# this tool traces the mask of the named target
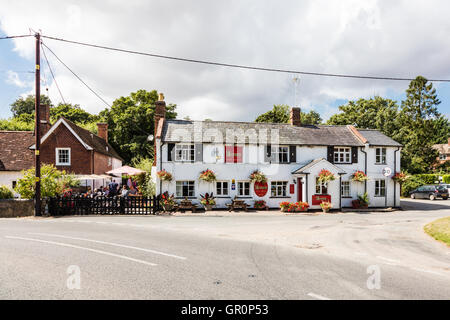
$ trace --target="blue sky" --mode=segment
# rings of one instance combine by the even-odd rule
[[[368,75],[411,77],[422,75],[429,78],[450,78],[450,20],[445,13],[450,11],[450,1],[434,0],[433,7],[420,0],[387,1],[383,0],[301,1],[286,0],[282,5],[276,1],[267,1],[263,4],[245,0],[228,3],[214,3],[204,0],[176,5],[167,1],[152,0],[148,2],[130,1],[126,3],[110,0],[108,6],[90,1],[81,0],[75,5],[53,0],[25,1],[29,10],[23,10],[24,4],[13,2],[3,6],[0,15],[0,35],[29,34],[29,28],[40,30],[46,35],[135,50],[175,56],[257,66],[320,72]],[[177,103],[179,117],[188,116],[192,119],[235,120],[250,121],[276,104],[294,104],[293,74],[277,74],[184,63],[116,53],[45,40],[47,45],[84,80],[109,103],[138,89],[157,90],[165,94],[167,103]],[[376,94],[399,101],[403,99],[408,82],[343,79],[302,76],[298,90],[298,103],[305,110],[316,110],[326,119],[337,111],[337,107],[349,99],[368,98]],[[34,69],[34,38],[28,38],[20,41],[0,40],[0,118],[11,117],[10,104],[21,95],[33,91],[34,75],[26,72]],[[64,97],[69,102],[79,104],[89,112],[98,113],[106,106],[59,64],[49,53],[49,59]],[[441,101],[440,112],[450,117],[450,83],[434,83]],[[46,63],[42,61],[42,76],[49,83],[42,83],[42,93],[48,85],[50,97],[55,104],[62,101],[46,69]]]

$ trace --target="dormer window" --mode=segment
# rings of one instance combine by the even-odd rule
[[[70,166],[71,164],[71,149],[69,148],[57,148],[55,149],[56,159],[56,165],[59,166]]]
[[[447,155],[445,154],[439,154],[439,160],[446,160],[447,159]]]

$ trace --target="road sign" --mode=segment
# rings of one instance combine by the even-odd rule
[[[392,173],[392,169],[390,167],[386,167],[384,168],[383,168],[382,172],[385,177],[387,177],[391,175]]]

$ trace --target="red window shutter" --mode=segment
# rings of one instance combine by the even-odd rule
[[[243,148],[241,147],[235,146],[234,149],[234,163],[241,163],[243,162],[242,157],[242,152]]]
[[[233,163],[234,161],[234,147],[232,146],[225,146],[225,162],[228,163]]]

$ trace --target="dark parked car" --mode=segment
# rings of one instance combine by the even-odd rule
[[[434,200],[439,197],[440,198],[447,200],[449,196],[449,194],[448,190],[445,186],[441,185],[425,185],[427,186],[422,186],[410,192],[410,195],[412,199],[427,199]]]

